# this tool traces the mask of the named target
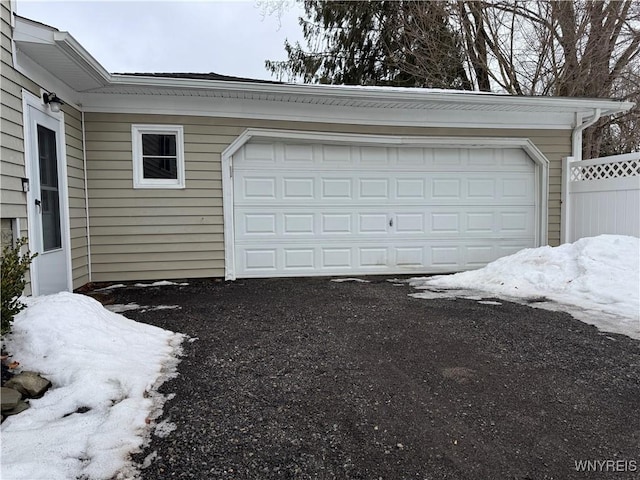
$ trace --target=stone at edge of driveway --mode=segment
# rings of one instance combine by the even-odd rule
[[[8,411],[14,409],[18,404],[22,398],[22,394],[16,390],[12,388],[8,387],[1,387],[0,391],[0,395],[1,407],[2,412]]]
[[[27,398],[40,398],[51,386],[51,382],[35,372],[31,371],[23,371],[6,382],[5,387],[12,388],[18,391]]]

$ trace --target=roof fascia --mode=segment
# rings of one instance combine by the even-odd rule
[[[66,32],[54,32],[54,41],[68,56],[74,60],[77,65],[85,70],[90,75],[105,86],[111,83],[111,74],[88,52],[84,48],[76,39]]]
[[[85,93],[80,98],[85,111],[93,113],[138,114],[240,118],[260,120],[276,120],[300,122],[427,127],[525,129],[572,129],[575,117],[572,112],[556,113],[541,112],[463,110],[400,108],[387,108],[325,105],[294,102],[231,98],[220,98],[189,96],[181,96],[163,97],[155,95],[105,94]]]
[[[15,26],[13,34],[13,41],[19,49],[21,43],[33,43],[53,46],[57,48],[80,68],[105,87],[111,83],[111,74],[71,35],[67,32],[62,32],[52,27],[18,16],[14,16],[15,20]],[[64,78],[59,79],[66,83]]]
[[[597,107],[607,114],[623,112],[633,107],[634,103],[602,99],[554,97],[536,97],[516,96],[485,92],[457,92],[425,89],[373,88],[350,86],[295,84],[275,84],[212,80],[136,76],[115,74],[111,76],[111,85],[126,85],[142,87],[174,89],[207,89],[224,91],[280,95],[357,99],[364,100],[397,102],[434,101],[445,104],[456,104],[479,105],[485,104],[509,106],[531,106],[568,109],[573,112],[583,111]]]

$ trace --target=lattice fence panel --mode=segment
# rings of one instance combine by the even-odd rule
[[[634,159],[619,162],[590,165],[578,165],[570,167],[570,181],[581,181],[607,179],[640,176],[640,160]]]

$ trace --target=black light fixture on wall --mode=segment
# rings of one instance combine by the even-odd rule
[[[65,103],[57,96],[55,92],[48,93],[44,92],[43,95],[43,99],[44,103],[49,105],[50,108],[53,113],[57,113],[61,111],[61,107]]]

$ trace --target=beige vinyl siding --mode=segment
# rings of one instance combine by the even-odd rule
[[[22,89],[39,96],[41,87],[17,71],[13,67],[9,2],[1,2],[1,52],[2,56],[1,81],[1,135],[0,139],[1,189],[2,218],[20,218],[22,236],[28,236],[26,197],[22,190],[21,178],[25,176],[24,137],[23,128]],[[68,185],[73,287],[77,288],[89,282],[85,197],[81,113],[66,104],[63,108],[65,123],[65,142],[67,157],[67,179]]]
[[[20,218],[22,228],[26,231],[27,226],[26,197],[22,191],[21,178],[25,176],[24,163],[24,151],[22,117],[22,87],[19,76],[13,69],[11,38],[11,15],[8,2],[1,2],[1,26],[0,30],[1,44],[1,69],[0,74],[1,80],[0,149],[1,171],[0,175],[2,215],[3,218]]]
[[[23,79],[13,68],[13,61],[11,37],[11,14],[9,1],[0,3],[0,118],[0,203],[1,209],[0,214],[3,219],[18,219],[20,223],[20,229],[19,236],[27,236],[27,223],[26,196],[23,192],[21,178],[25,176],[22,110],[22,89]],[[31,290],[29,273],[27,273],[25,294],[29,294]],[[4,222],[5,226],[10,222]]]
[[[561,158],[570,154],[570,130],[505,130],[367,126],[184,116],[143,115],[86,113],[87,164],[92,252],[93,281],[149,280],[224,276],[223,214],[222,207],[221,152],[248,127],[316,131],[391,135],[529,137],[550,161],[549,204],[549,244],[558,245],[560,235],[560,192]],[[145,189],[133,189],[131,125],[136,123],[184,125],[186,190]]]
[[[87,231],[85,179],[81,113],[65,104],[63,108],[65,119],[65,131],[67,166],[68,193],[72,267],[73,289],[77,288],[89,282],[89,264]]]

